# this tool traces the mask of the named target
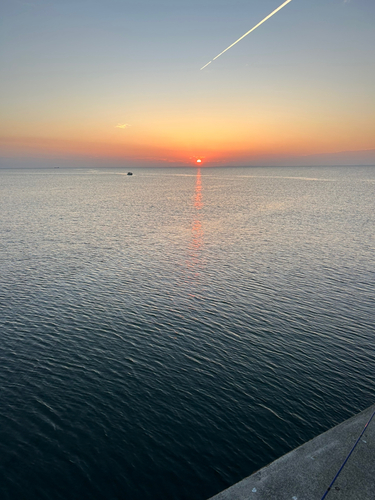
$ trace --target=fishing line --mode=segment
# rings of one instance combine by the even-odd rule
[[[361,433],[353,447],[341,466],[331,483],[322,497],[321,500],[324,500],[331,489],[334,483],[338,477],[348,460],[352,453],[356,447],[365,431],[375,414],[375,411],[374,411]]]

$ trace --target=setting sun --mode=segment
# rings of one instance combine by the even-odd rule
[[[197,159],[196,161],[197,163],[201,163],[201,159]]]

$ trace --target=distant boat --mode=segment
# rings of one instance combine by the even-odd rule
[[[132,172],[128,172],[127,175],[130,176],[128,175],[133,175],[133,173]]]

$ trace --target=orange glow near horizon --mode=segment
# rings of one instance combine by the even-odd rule
[[[64,115],[64,110],[57,106],[54,111],[65,118],[58,121],[57,116],[50,116],[51,109],[39,109],[38,120],[26,119],[22,116],[5,119],[0,132],[0,146],[4,157],[57,158],[97,158],[103,161],[133,161],[140,164],[191,165],[235,164],[239,162],[255,162],[269,158],[327,154],[343,151],[359,151],[374,149],[375,126],[372,113],[361,106],[361,122],[356,121],[352,110],[333,108],[323,116],[314,99],[309,101],[300,89],[293,102],[285,105],[274,98],[267,100],[260,90],[257,95],[262,106],[251,96],[245,103],[237,96],[222,96],[224,104],[216,109],[204,102],[198,102],[200,110],[192,109],[175,98],[168,104],[154,104],[146,108],[141,107],[122,117],[111,109],[101,110],[93,120],[78,112],[74,117]]]
[[[24,134],[20,135],[10,125],[7,132],[0,137],[1,154],[8,158],[63,158],[74,163],[74,158],[84,159],[88,162],[93,158],[98,160],[118,163],[130,161],[140,164],[193,165],[205,166],[226,164],[267,162],[268,157],[277,162],[277,158],[330,154],[342,151],[360,151],[374,149],[374,125],[365,121],[354,135],[346,120],[335,124],[328,121],[323,126],[314,115],[303,124],[293,117],[262,115],[254,114],[250,120],[233,116],[225,124],[222,120],[213,121],[208,117],[202,117],[198,125],[188,121],[173,128],[171,123],[166,118],[159,127],[135,123],[126,128],[86,126],[81,123],[75,130],[68,127],[63,131],[51,125],[48,130],[41,124],[33,130],[35,136],[31,135],[29,127],[25,127]],[[203,156],[195,156],[198,149]]]

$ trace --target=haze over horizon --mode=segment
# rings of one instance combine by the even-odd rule
[[[189,166],[202,159],[202,166],[237,165],[375,165],[375,66],[373,54],[375,4],[369,0],[294,0],[218,59],[200,72],[201,67],[280,5],[280,0],[223,1],[141,0],[80,0],[76,1],[34,0],[3,3],[1,48],[2,86],[0,140],[0,166],[120,166]]]

